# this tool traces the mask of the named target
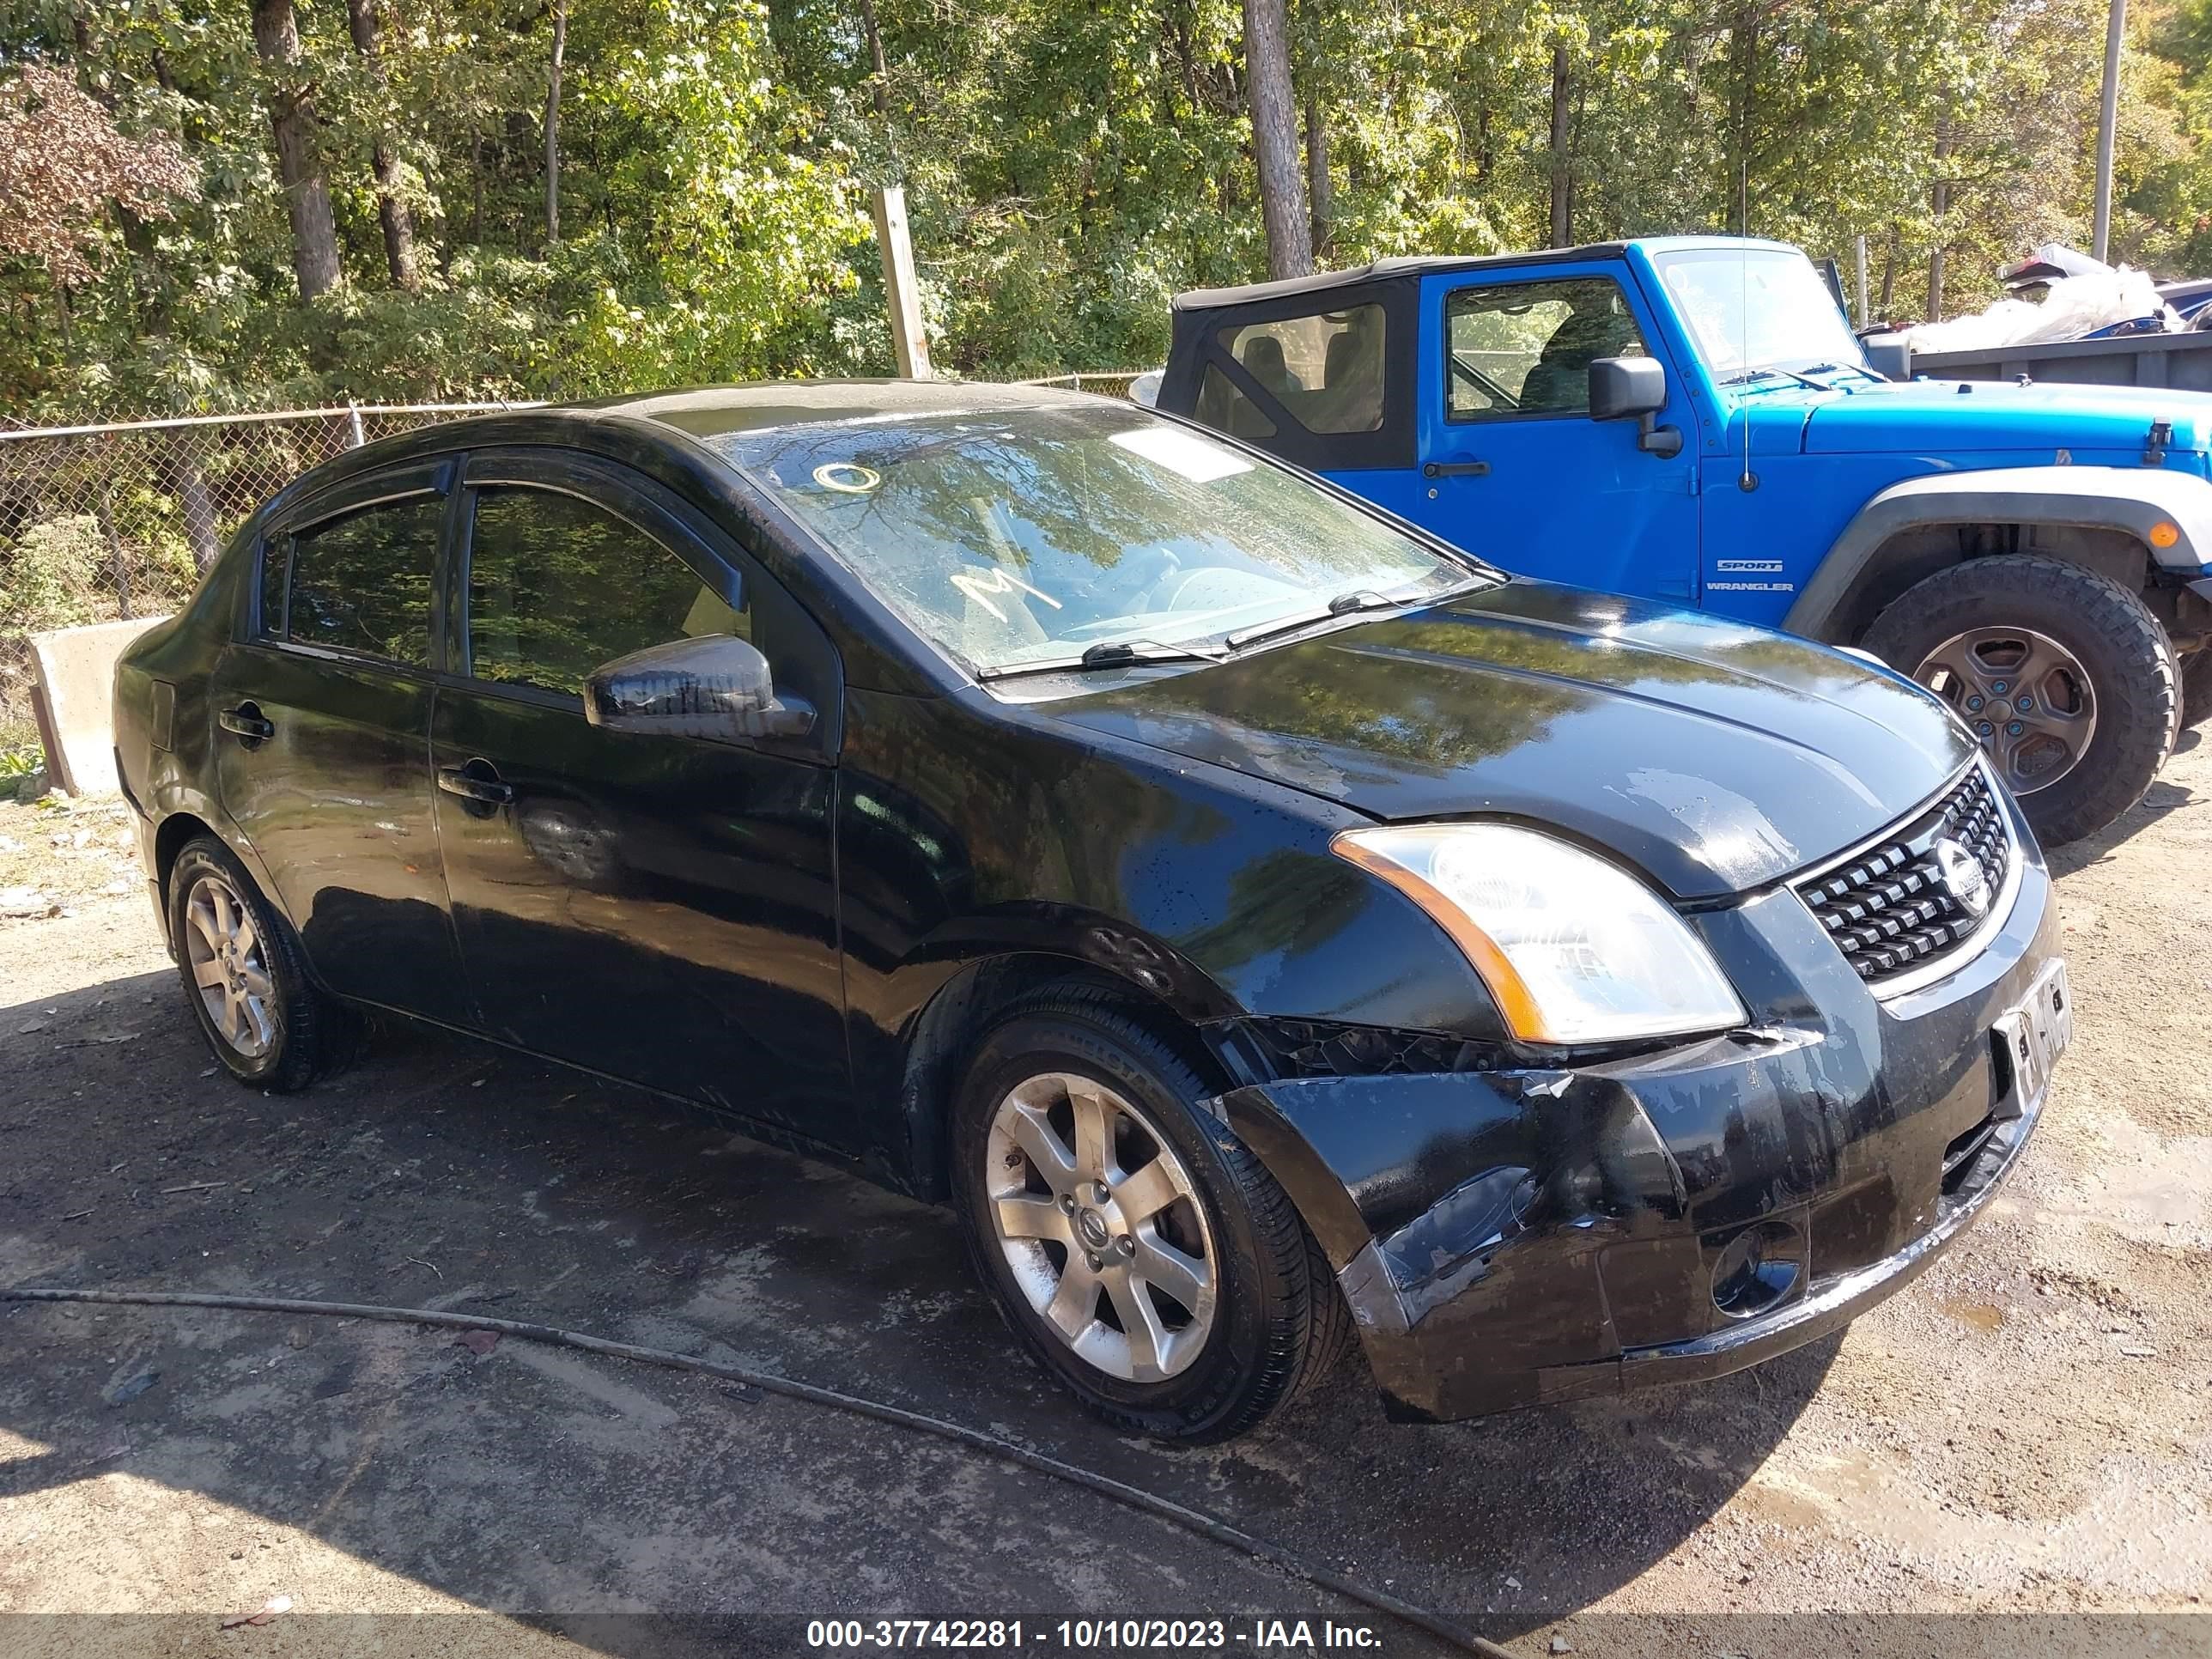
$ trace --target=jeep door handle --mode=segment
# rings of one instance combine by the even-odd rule
[[[276,729],[273,723],[262,716],[257,706],[250,702],[217,713],[217,722],[221,728],[250,743],[265,740],[274,736]]]
[[[1431,479],[1442,477],[1487,476],[1491,470],[1488,463],[1480,459],[1450,462],[1428,462],[1422,468],[1423,477]]]
[[[468,800],[489,805],[506,805],[514,799],[512,786],[498,779],[495,774],[486,775],[492,769],[482,763],[471,763],[482,769],[475,772],[462,767],[439,768],[436,782],[441,790]]]

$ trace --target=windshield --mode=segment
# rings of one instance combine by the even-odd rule
[[[714,441],[719,451],[765,485],[916,631],[979,671],[1106,655],[1122,646],[1140,657],[1208,652],[1328,607],[1372,608],[1384,599],[1425,599],[1467,585],[1476,574],[1286,471],[1133,407],[1099,404],[941,413],[801,424],[734,433]]]
[[[1864,369],[1864,356],[1832,293],[1809,260],[1799,252],[1774,249],[1715,247],[1657,255],[1654,260],[1677,310],[1686,319],[1700,352],[1718,379],[1764,368],[1801,370],[1826,367]]]

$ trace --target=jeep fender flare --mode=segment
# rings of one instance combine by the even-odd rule
[[[1782,622],[1785,630],[1826,640],[1885,548],[1909,530],[1972,525],[2047,526],[2118,532],[2135,540],[2157,566],[2195,577],[2212,573],[2212,483],[2194,474],[2154,469],[2053,465],[1932,474],[1901,482],[1881,491],[1863,507],[1838,538]],[[2160,547],[2152,540],[2151,530],[2160,523],[2172,526],[2177,533],[2171,546]]]

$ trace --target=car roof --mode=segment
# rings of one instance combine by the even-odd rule
[[[1259,302],[1395,279],[1415,280],[1433,273],[1510,269],[1528,264],[1619,258],[1631,246],[1655,254],[1690,249],[1765,249],[1797,252],[1792,245],[1761,240],[1706,235],[1644,238],[1534,251],[1481,255],[1424,255],[1389,257],[1352,269],[1231,287],[1188,290],[1175,296],[1171,305],[1177,311],[1201,311]]]
[[[606,413],[657,421],[701,439],[787,425],[861,421],[941,413],[988,413],[1096,404],[1097,397],[1061,388],[1022,384],[854,379],[750,383],[622,395],[547,412]]]
[[[520,407],[435,422],[345,451],[307,471],[263,504],[262,514],[277,513],[362,473],[473,448],[516,445],[562,445],[635,462],[640,437],[678,434],[702,443],[733,433],[801,424],[853,422],[944,413],[997,414],[1058,408],[1096,408],[1106,398],[1064,388],[1018,384],[851,380],[750,383],[621,395],[588,402]],[[1111,400],[1130,412],[1142,412],[1136,404]]]

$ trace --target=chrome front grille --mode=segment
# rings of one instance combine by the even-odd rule
[[[1878,986],[1951,954],[1981,931],[2003,905],[2017,854],[2002,803],[1984,769],[1978,763],[1942,800],[1885,835],[1882,839],[1793,885],[1864,981]],[[1937,849],[1946,841],[1956,843],[1981,870],[1987,904],[1978,913],[1960,899],[1960,888],[1971,884],[1971,875],[1954,860],[1954,875],[1947,876]]]

